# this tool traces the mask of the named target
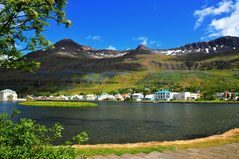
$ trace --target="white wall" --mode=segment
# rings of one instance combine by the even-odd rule
[[[13,100],[17,100],[17,95],[18,94],[14,93],[0,92],[0,100],[6,101],[9,100],[9,97],[12,96],[11,100],[12,99]]]

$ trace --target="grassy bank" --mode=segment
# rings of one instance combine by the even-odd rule
[[[19,104],[25,106],[39,106],[54,107],[93,107],[97,106],[97,104],[89,102],[63,102],[47,101],[28,101],[24,102],[20,102]]]
[[[195,103],[210,104],[239,104],[239,101],[231,101],[217,100],[203,100],[201,101],[160,101],[157,103]]]
[[[239,129],[233,129],[221,135],[216,135],[204,138],[197,139],[191,140],[171,141],[167,142],[150,142],[146,143],[126,144],[116,144],[88,145],[77,145],[75,146],[78,157],[80,155],[88,157],[90,156],[101,155],[108,155],[112,154],[121,155],[128,153],[131,154],[146,153],[150,153],[155,151],[157,152],[170,151],[179,150],[183,150],[191,148],[204,148],[216,146],[220,146],[233,143],[238,143],[239,141]]]
[[[135,148],[106,148],[90,149],[76,149],[76,152],[78,156],[81,155],[85,157],[87,157],[99,155],[105,155],[103,156],[114,154],[120,156],[124,154],[132,154],[145,153],[147,154],[151,152],[155,152],[172,151],[176,150],[176,147],[174,146],[152,146],[154,147],[149,147],[143,148],[145,147]]]
[[[236,135],[230,138],[224,139],[218,139],[202,142],[195,143],[181,144],[173,145],[175,146],[177,150],[182,150],[192,148],[205,148],[210,147],[219,146],[235,143],[239,143],[239,135]]]

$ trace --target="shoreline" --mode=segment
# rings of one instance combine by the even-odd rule
[[[74,148],[79,149],[97,149],[101,148],[108,149],[117,148],[115,149],[130,148],[128,149],[135,148],[143,148],[161,146],[176,146],[183,145],[198,144],[206,142],[211,142],[219,140],[220,141],[229,140],[234,138],[235,137],[239,136],[239,128],[235,128],[235,129],[230,130],[220,135],[214,135],[207,137],[203,138],[199,138],[187,140],[182,140],[168,141],[156,142],[158,141],[152,142],[142,142],[136,143],[118,144],[104,144],[86,145],[73,145]]]
[[[224,101],[226,102],[222,101],[159,101],[155,102],[151,101],[94,101],[97,103],[102,103],[100,102],[105,103],[137,103],[141,104],[139,103],[144,104],[159,104],[163,103],[168,104],[166,103],[171,104],[175,104],[173,103],[178,104],[233,104],[231,105],[239,104],[239,101],[234,101],[236,102],[232,101],[230,103],[230,101],[228,102]]]
[[[162,102],[155,102],[158,103],[176,103],[191,104],[239,104],[239,101],[176,101],[166,102],[160,101]]]
[[[70,102],[68,103],[73,102],[103,102],[107,103],[107,102],[111,103],[109,102],[116,103],[156,103],[154,104],[161,103],[170,103],[187,104],[239,104],[239,101],[222,101],[218,100],[210,101],[93,101],[81,100],[83,101],[77,100],[36,100],[34,101],[51,102]]]

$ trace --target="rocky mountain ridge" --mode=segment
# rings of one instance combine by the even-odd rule
[[[94,59],[111,58],[115,58],[124,56],[131,53],[140,52],[146,52],[150,53],[159,54],[171,55],[180,56],[194,54],[218,54],[227,51],[239,49],[239,37],[232,37],[228,36],[226,37],[218,38],[218,39],[207,42],[201,42],[189,44],[187,44],[181,47],[169,49],[167,50],[153,49],[149,48],[148,47],[141,44],[135,49],[119,51],[118,50],[114,50],[100,49],[100,50],[92,48],[89,46],[81,45],[77,43],[70,39],[64,39],[58,42],[54,45],[54,48],[50,48],[45,50],[40,50],[26,55],[26,57],[32,58],[36,58],[40,56],[46,56],[44,55],[65,57],[74,58]]]
[[[177,56],[183,55],[201,53],[211,54],[216,53],[220,53],[231,50],[235,50],[239,48],[239,37],[235,37],[227,36],[226,37],[222,37],[208,42],[196,42],[198,43],[187,44],[181,47],[170,49],[164,52],[165,53],[168,55],[179,55]]]

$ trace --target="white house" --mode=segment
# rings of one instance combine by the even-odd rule
[[[115,100],[120,101],[124,101],[124,97],[120,94],[117,94],[113,97],[115,97]]]
[[[195,100],[200,98],[201,97],[200,93],[196,93],[186,92],[179,92],[181,93],[174,94],[174,95],[173,99],[176,100],[185,100],[183,101],[190,100]]]
[[[131,98],[130,94],[125,93],[127,94],[122,94],[122,97],[125,99],[123,100],[127,100]]]
[[[17,93],[14,91],[9,89],[5,89],[5,90],[0,91],[0,100],[5,101],[9,100],[14,101],[18,99]]]
[[[216,94],[216,98],[222,100],[224,99],[224,93],[222,92],[223,93],[219,92],[217,93]]]
[[[63,95],[59,95],[61,96],[57,97],[57,99],[62,100],[69,100],[69,97]],[[47,98],[48,98],[48,97],[47,96]]]
[[[88,94],[90,95],[86,95],[86,100],[89,101],[95,101],[97,98],[97,96],[93,94]]]
[[[173,99],[173,95],[170,91],[166,90],[161,90],[155,93],[155,100],[160,100],[158,101],[164,100],[169,101]]]
[[[106,100],[115,100],[115,96],[113,95],[108,95]]]
[[[82,95],[73,95],[75,96],[71,96],[71,100],[79,100],[83,101],[84,100],[84,96]]]
[[[109,94],[105,93],[103,93],[97,97],[97,100],[101,101],[108,100],[108,98]]]
[[[195,100],[201,98],[201,94],[199,92],[197,93],[190,93],[190,100]]]
[[[144,95],[141,93],[136,93],[132,94],[132,99],[136,101],[142,101],[144,99]]]
[[[177,94],[175,94],[174,99],[175,100],[181,100],[185,101],[190,99],[190,92],[181,92]]]
[[[155,94],[148,94],[150,95],[146,95],[144,99],[146,100],[150,100],[151,101],[155,100]]]

